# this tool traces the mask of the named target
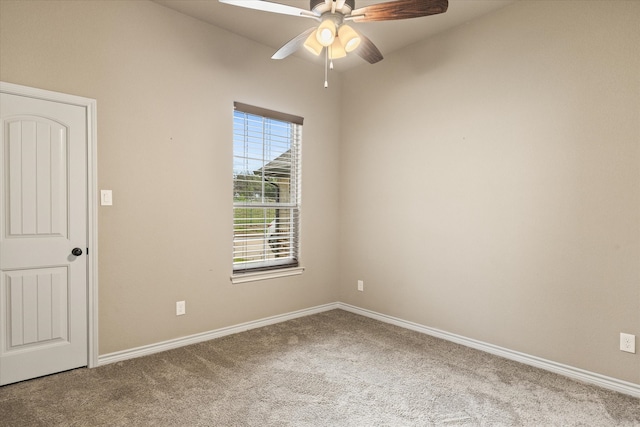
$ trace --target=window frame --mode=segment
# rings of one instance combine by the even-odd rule
[[[234,181],[233,204],[234,218],[233,222],[232,269],[231,282],[236,283],[302,274],[304,270],[300,262],[301,173],[302,117],[237,102],[234,102],[233,125],[233,137]],[[242,185],[242,180],[237,180],[240,175],[236,175],[236,161],[248,162],[250,155],[246,146],[239,152],[236,145],[239,141],[245,146],[251,144],[256,145],[255,136],[250,143],[247,129],[251,121],[263,123],[263,131],[258,139],[257,147],[262,147],[262,153],[259,160],[262,166],[252,172],[261,178],[260,202],[236,200],[238,185]],[[239,246],[236,233],[243,216],[236,216],[236,212],[248,211],[254,209],[264,209],[265,213],[262,218],[262,231],[266,236],[255,238],[262,241],[262,249],[258,248],[257,260],[237,262],[238,254],[247,253],[247,245]],[[266,184],[274,183],[267,180],[268,166],[277,161],[282,163],[283,159],[289,161],[284,163],[285,173],[279,176],[287,186],[287,198],[284,202],[267,200]],[[287,150],[271,159],[265,152],[274,135],[265,130],[271,124],[291,126]],[[273,223],[276,231],[270,231],[276,235],[280,234],[279,226],[283,227],[284,242],[285,255],[283,260],[278,260],[278,252],[271,244],[272,240],[271,235],[267,235],[267,212],[273,208],[277,213]],[[237,113],[244,114],[243,121],[244,128],[242,135],[236,131]],[[247,183],[249,168],[242,171]],[[286,216],[281,222],[279,218],[286,212]],[[287,176],[285,168],[289,168]]]

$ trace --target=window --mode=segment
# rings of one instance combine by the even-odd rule
[[[299,263],[300,181],[300,147],[303,118],[234,102],[233,139],[233,208],[234,212],[233,269],[234,274],[298,267]]]

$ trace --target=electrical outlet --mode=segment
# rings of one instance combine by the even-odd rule
[[[176,303],[176,314],[177,316],[186,314],[186,302],[184,301],[179,301],[177,302]]]
[[[636,352],[635,347],[635,335],[623,333],[620,333],[620,350],[623,351],[631,353],[635,353]]]
[[[364,289],[364,285],[363,280],[358,280],[357,285],[358,292],[359,291],[363,291]]]

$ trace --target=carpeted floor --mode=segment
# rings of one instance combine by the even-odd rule
[[[6,426],[443,426],[640,426],[640,400],[418,333],[339,310],[334,310],[162,353],[92,369],[79,369],[0,388],[0,425]]]

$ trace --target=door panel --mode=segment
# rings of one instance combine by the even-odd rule
[[[67,269],[63,267],[41,269],[12,271],[5,273],[5,280],[10,310],[8,314],[10,328],[8,332],[6,351],[10,352],[16,350],[21,350],[25,346],[37,344],[45,345],[68,341],[68,313],[67,309],[68,281]]]
[[[87,365],[87,218],[87,139],[86,110],[80,106],[3,93],[0,99],[0,111],[2,127],[0,157],[2,172],[0,176],[0,326],[0,385]],[[74,247],[82,248],[83,254],[77,257],[70,254]]]
[[[6,126],[8,131],[7,158],[6,164],[8,173],[7,185],[9,210],[8,215],[8,237],[31,235],[44,236],[54,234],[63,236],[67,235],[67,169],[67,128],[61,124],[47,119],[34,117],[18,117],[7,121]]]

